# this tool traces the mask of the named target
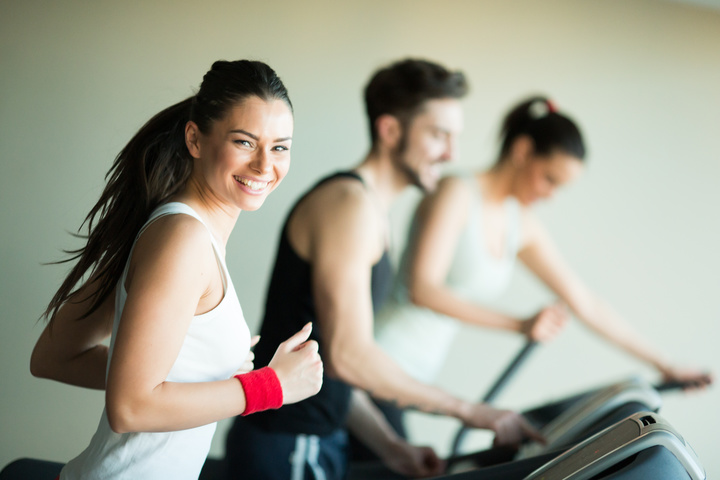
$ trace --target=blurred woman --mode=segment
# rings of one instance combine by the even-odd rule
[[[376,318],[376,337],[385,350],[413,376],[427,382],[433,381],[441,368],[460,323],[505,330],[522,334],[533,340],[548,341],[560,331],[569,317],[568,307],[579,320],[610,342],[657,369],[666,381],[684,381],[700,387],[711,379],[698,371],[678,369],[633,331],[613,309],[588,288],[566,263],[545,229],[530,209],[535,202],[551,198],[557,189],[573,181],[583,170],[585,149],[581,133],[574,121],[559,111],[548,98],[533,96],[509,111],[502,124],[500,153],[493,168],[464,176],[444,178],[435,192],[423,199],[416,212],[400,274],[393,296]],[[528,318],[519,318],[487,308],[484,304],[501,294],[508,286],[517,259],[560,298],[558,302],[547,306]]]

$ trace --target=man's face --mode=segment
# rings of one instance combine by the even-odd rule
[[[463,128],[463,112],[459,100],[453,98],[428,100],[419,113],[412,118],[404,128],[398,146],[393,153],[393,158],[395,166],[406,175],[408,183],[416,186],[427,192],[434,190],[441,175],[441,163],[453,160],[456,156],[457,140]]]

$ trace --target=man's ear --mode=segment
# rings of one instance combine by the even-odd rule
[[[376,129],[379,142],[387,149],[393,151],[397,146],[402,136],[402,126],[397,117],[389,114],[383,114],[376,119]]]
[[[185,127],[185,142],[187,147],[190,154],[194,158],[200,158],[200,141],[199,143],[200,132],[198,126],[192,121],[188,121]]]
[[[534,154],[535,150],[534,142],[530,136],[526,135],[520,135],[514,140],[510,149],[510,158],[512,165],[519,168],[529,163],[530,157]]]

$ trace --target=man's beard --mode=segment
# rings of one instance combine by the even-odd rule
[[[407,139],[404,133],[397,146],[391,154],[391,158],[395,166],[405,177],[409,185],[415,186],[421,190],[423,194],[429,193],[429,187],[423,183],[419,172],[408,164],[405,155],[407,151]]]

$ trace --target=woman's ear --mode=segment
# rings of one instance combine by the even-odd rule
[[[510,158],[512,165],[518,168],[522,167],[530,161],[530,157],[534,154],[534,142],[530,136],[526,135],[520,135],[514,140],[510,149]]]
[[[185,128],[185,142],[187,147],[190,154],[193,158],[200,158],[200,132],[198,126],[192,121],[188,121]]]
[[[395,150],[402,136],[402,126],[396,116],[388,114],[383,114],[376,119],[376,129],[379,142],[381,146],[389,151]]]

